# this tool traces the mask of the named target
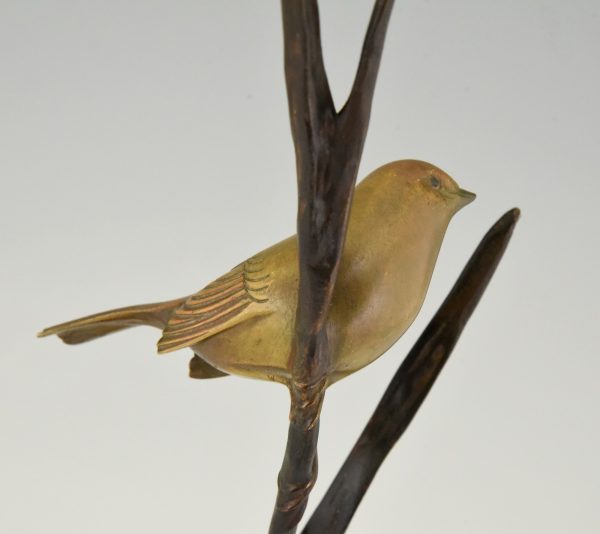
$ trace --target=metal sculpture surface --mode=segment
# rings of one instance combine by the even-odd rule
[[[285,55],[285,73],[298,183],[298,234],[250,258],[194,295],[171,301],[119,309],[68,322],[42,331],[41,336],[56,334],[69,344],[79,343],[136,325],[151,325],[164,330],[158,345],[159,353],[190,347],[195,354],[190,363],[190,375],[198,379],[237,374],[283,383],[289,388],[291,401],[288,439],[278,480],[278,492],[270,526],[270,534],[295,534],[317,477],[317,446],[320,410],[327,386],[378,358],[402,335],[420,309],[446,228],[452,216],[475,196],[459,188],[447,174],[430,164],[411,160],[395,162],[379,168],[354,188],[368,125],[373,95],[393,0],[375,0],[354,82],[346,103],[338,111],[334,106],[322,58],[317,0],[281,0]],[[319,506],[304,528],[305,533],[343,534],[382,461],[409,424],[431,388],[500,261],[520,213],[515,208],[504,215],[485,236],[450,293],[397,372],[375,412]]]
[[[384,353],[406,330],[416,316],[423,302],[447,225],[456,212],[474,199],[475,195],[462,189],[443,171],[425,162],[407,160],[390,163],[374,171],[356,188],[337,282],[326,327],[330,338],[336,340],[331,369],[327,373],[328,385],[362,368]],[[298,236],[293,236],[257,254],[193,295],[161,303],[128,307],[97,314],[51,327],[40,332],[40,336],[57,335],[68,343],[80,343],[136,325],[158,326],[164,330],[158,345],[159,354],[190,347],[195,354],[190,366],[193,378],[209,378],[231,374],[241,375],[289,384],[292,374],[289,348],[293,342],[295,313],[298,302]]]

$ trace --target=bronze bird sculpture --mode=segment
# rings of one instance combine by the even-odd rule
[[[423,302],[447,226],[455,213],[475,198],[474,194],[460,188],[452,178],[435,166],[414,159],[388,163],[374,171],[356,187],[350,214],[346,239],[327,324],[328,333],[335,351],[328,385],[374,361],[399,339],[415,318]],[[164,353],[189,347],[195,354],[190,363],[190,377],[209,378],[233,374],[274,381],[287,384],[291,376],[290,350],[292,346],[298,291],[298,261],[297,236],[292,236],[253,256],[193,295],[170,301],[123,308],[93,315],[48,328],[39,333],[39,337],[57,334],[65,343],[76,344],[133,326],[148,325],[160,328],[163,332],[158,344],[158,353]]]

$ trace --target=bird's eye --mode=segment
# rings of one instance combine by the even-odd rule
[[[438,189],[441,187],[441,183],[440,179],[435,176],[431,176],[430,179],[430,183],[433,188]]]

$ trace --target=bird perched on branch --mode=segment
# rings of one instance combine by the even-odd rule
[[[326,327],[333,353],[330,384],[374,361],[399,339],[415,318],[423,302],[448,223],[455,213],[475,198],[474,194],[462,189],[445,172],[430,164],[412,159],[388,163],[374,171],[355,188],[346,238]],[[209,378],[233,374],[286,383],[290,380],[292,363],[291,352],[298,295],[298,236],[292,236],[248,259],[195,294],[171,301],[123,308],[89,316],[45,329],[38,336],[58,335],[67,344],[77,344],[136,325],[149,325],[163,329],[157,352],[164,353],[190,347],[194,353],[190,366],[190,377]]]

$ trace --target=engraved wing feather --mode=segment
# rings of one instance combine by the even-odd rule
[[[191,296],[173,312],[158,343],[158,353],[164,353],[188,347],[268,310],[263,305],[268,301],[269,273],[264,270],[264,259],[256,256],[239,265],[198,292]]]

